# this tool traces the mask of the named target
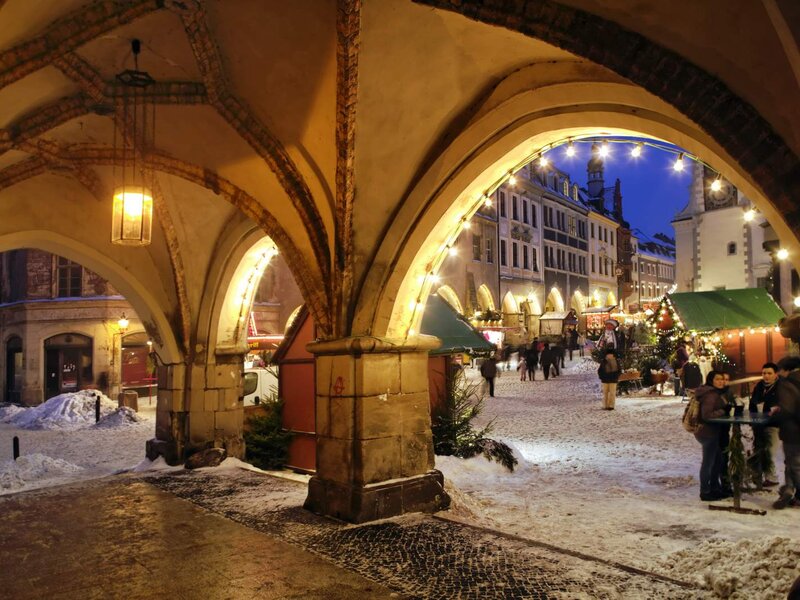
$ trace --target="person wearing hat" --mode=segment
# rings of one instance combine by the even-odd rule
[[[605,328],[598,342],[598,347],[599,347],[605,350],[610,348],[614,350],[617,356],[621,356],[625,348],[625,336],[619,329],[619,322],[614,319],[608,319],[604,322]]]
[[[603,351],[603,357],[597,372],[601,382],[603,397],[603,410],[614,410],[615,404],[617,384],[621,373],[621,368],[615,350],[610,347],[606,347]]]
[[[780,380],[777,391],[777,406],[773,406],[769,413],[772,422],[778,425],[779,431],[779,436],[783,444],[785,468],[785,482],[779,491],[779,499],[773,503],[773,508],[783,509],[789,506],[800,506],[800,356],[783,357],[777,364]]]

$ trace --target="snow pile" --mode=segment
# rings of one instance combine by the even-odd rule
[[[27,487],[30,483],[45,479],[52,479],[71,475],[82,470],[81,467],[60,459],[52,458],[45,455],[36,453],[22,456],[15,461],[11,460],[0,464],[0,490],[7,492]]]
[[[25,411],[26,409],[23,407],[15,405],[7,405],[5,406],[0,406],[0,423],[8,423],[12,421],[14,417],[20,413]]]
[[[101,401],[101,418],[115,411],[116,403],[112,402],[108,397],[97,391],[83,390],[78,392],[66,393],[56,396],[37,406],[23,409],[10,416],[5,422],[19,428],[31,430],[79,429],[95,424],[95,406],[96,398],[99,394]]]
[[[780,537],[768,537],[756,539],[744,539],[737,542],[711,540],[690,548],[673,553],[660,565],[662,570],[675,578],[687,581],[695,581],[719,597],[733,600],[785,598],[792,584],[800,574],[800,542]]]
[[[109,414],[101,417],[100,421],[92,426],[96,428],[117,428],[131,426],[144,421],[143,417],[139,416],[136,411],[129,407],[119,407]],[[101,412],[102,414],[102,405]]]

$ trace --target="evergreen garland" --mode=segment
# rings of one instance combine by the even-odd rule
[[[735,497],[739,497],[747,474],[747,467],[741,435],[736,435],[732,433],[730,439],[728,447],[726,451],[728,454],[728,475]],[[737,424],[732,427],[739,427]]]

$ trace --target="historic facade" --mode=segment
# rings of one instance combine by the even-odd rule
[[[677,214],[672,222],[676,238],[676,275],[677,291],[708,291],[716,289],[735,289],[753,287],[766,287],[772,262],[769,252],[764,249],[765,218],[762,213],[750,212],[753,204],[733,184],[721,178],[702,165],[696,164],[694,168],[689,200],[685,208]]]
[[[637,272],[634,282],[635,290],[635,300],[639,310],[652,309],[666,293],[672,290],[675,283],[676,250],[673,241],[662,234],[657,234],[657,237],[651,238],[638,230],[634,244],[633,265]]]
[[[126,364],[131,377],[144,378],[148,349],[144,329],[132,307],[107,281],[95,273],[68,259],[35,249],[22,249],[0,253],[0,335],[4,350],[0,355],[1,400],[34,405],[60,393],[95,387],[114,398],[122,387],[122,362]],[[129,321],[119,326],[123,315]]]

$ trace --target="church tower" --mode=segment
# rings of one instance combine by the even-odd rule
[[[600,155],[600,147],[594,142],[591,148],[591,156],[587,166],[587,185],[589,196],[593,199],[602,198],[604,187],[604,164],[603,159]]]

